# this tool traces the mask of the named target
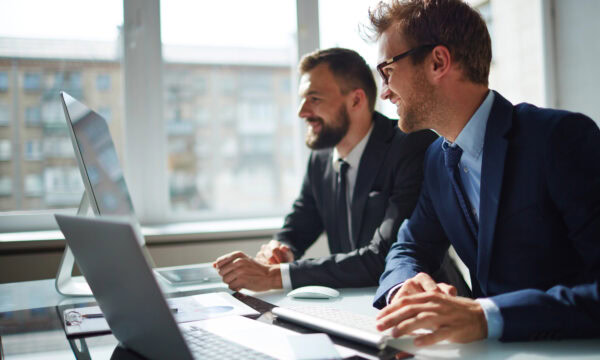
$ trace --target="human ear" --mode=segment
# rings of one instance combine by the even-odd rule
[[[452,64],[452,58],[450,53],[447,47],[442,45],[438,45],[432,50],[430,59],[430,69],[432,77],[435,80],[442,78],[445,74],[449,71]]]

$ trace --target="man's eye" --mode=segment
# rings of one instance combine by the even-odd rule
[[[383,69],[384,73],[387,76],[385,77],[389,77],[393,71],[394,70],[390,67],[388,67]]]

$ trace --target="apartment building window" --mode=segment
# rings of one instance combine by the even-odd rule
[[[98,74],[96,78],[96,88],[98,91],[105,92],[111,89],[111,78],[109,74]]]
[[[10,124],[10,112],[8,104],[0,103],[0,126],[6,126]]]
[[[28,196],[33,196],[35,197],[43,195],[44,190],[43,187],[44,187],[43,178],[41,174],[27,174],[25,178],[24,185],[25,194]]]
[[[12,149],[11,148],[12,145],[10,140],[5,139],[1,139],[3,140],[0,140],[0,161],[7,161],[11,160]]]
[[[28,125],[40,125],[42,120],[41,111],[39,106],[27,106],[25,110],[25,123]]]
[[[2,175],[1,177],[0,175],[0,196],[7,196],[11,195],[12,189],[12,180],[10,177]]]
[[[0,91],[7,91],[8,89],[8,73],[4,71],[0,71]]]
[[[30,161],[37,161],[42,160],[43,156],[42,147],[42,140],[38,139],[33,140],[27,140],[24,145],[24,159]]]
[[[37,91],[42,89],[42,74],[40,73],[25,73],[24,78],[23,86],[24,90],[29,91]]]

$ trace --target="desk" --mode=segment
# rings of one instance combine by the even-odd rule
[[[90,303],[94,298],[68,298],[60,295],[54,289],[54,279],[28,282],[0,284],[0,344],[2,352],[0,359],[6,360],[25,359],[89,359],[88,355],[76,357],[74,353],[87,349],[92,359],[111,359],[118,343],[112,335],[99,336],[88,338],[83,343],[79,340],[68,341],[62,329],[56,306],[78,303]],[[397,339],[394,344],[404,350],[416,354],[417,359],[582,359],[600,359],[600,339],[586,340],[550,341],[523,343],[503,343],[496,341],[485,341],[464,345],[445,343],[422,349],[416,349],[412,344],[410,339]],[[375,288],[363,288],[361,289],[342,289],[340,298],[330,300],[299,300],[285,297],[283,291],[272,291],[260,293],[242,292],[270,303],[281,306],[292,305],[322,304],[327,306],[374,316],[378,311],[370,306]],[[210,291],[207,287],[189,287],[177,289],[165,286],[164,291],[174,296],[181,296]],[[225,285],[218,285],[221,290],[226,290]]]

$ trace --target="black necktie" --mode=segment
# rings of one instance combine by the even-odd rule
[[[337,215],[336,217],[339,237],[341,241],[348,240],[350,245],[350,251],[354,248],[349,229],[346,195],[347,183],[347,171],[350,165],[342,159],[339,159],[339,170],[337,176],[336,199],[336,207]]]
[[[470,229],[475,239],[477,239],[478,227],[473,215],[469,209],[470,208],[460,177],[458,166],[457,166],[462,155],[462,150],[458,145],[451,147],[444,143],[443,147],[445,164],[449,173],[453,188],[458,200],[460,206],[466,219]]]

